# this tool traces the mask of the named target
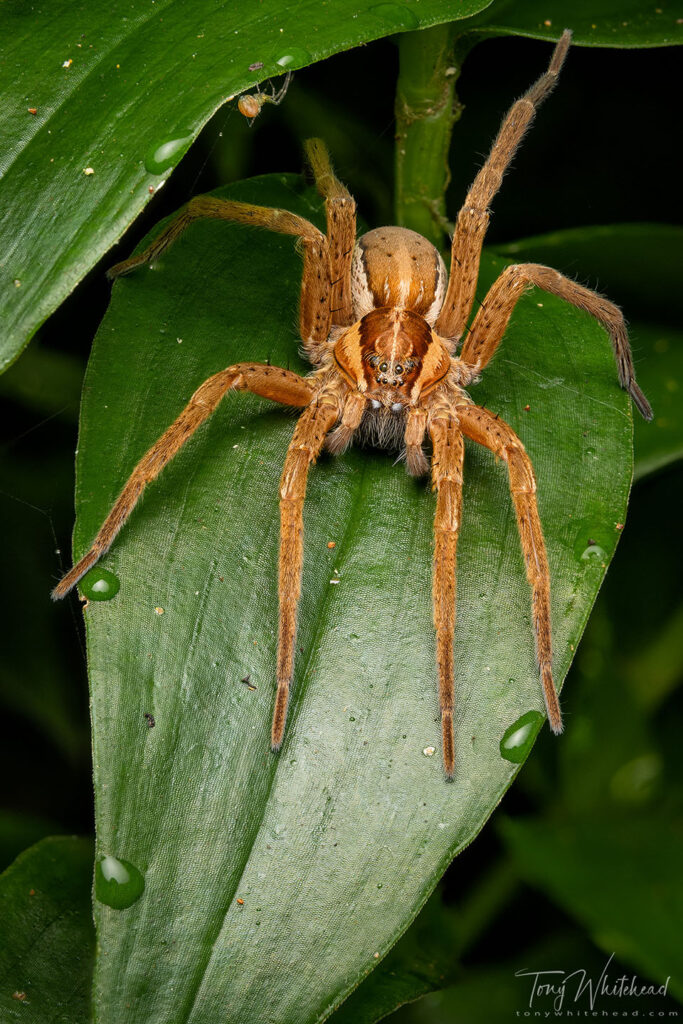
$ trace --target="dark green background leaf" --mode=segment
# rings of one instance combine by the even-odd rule
[[[680,878],[680,865],[683,858],[683,835],[680,822],[671,821],[664,832],[660,817],[642,817],[637,831],[628,820],[620,822],[608,819],[603,814],[599,818],[548,828],[546,824],[527,820],[501,822],[503,835],[513,850],[520,872],[552,895],[555,900],[577,916],[592,933],[599,945],[663,985],[670,976],[670,992],[683,997],[683,954],[680,941],[680,923],[683,918],[683,889]]]
[[[93,865],[93,845],[91,840],[60,836],[45,839],[27,850],[0,876],[0,902],[2,906],[2,928],[0,940],[0,1016],[3,1022],[21,1021],[26,1024],[85,1024],[89,1020],[90,992],[94,952],[94,934],[90,896]]]
[[[575,42],[579,45],[629,47],[670,45],[683,43],[683,4],[678,0],[664,0],[660,3],[631,0],[570,0],[526,0],[522,3],[511,0],[496,0],[485,11],[472,19],[471,24],[491,35],[521,35],[556,40],[558,31],[568,28],[573,29]]]
[[[269,752],[277,611],[277,484],[294,421],[287,413],[249,395],[229,400],[154,485],[104,562],[123,581],[117,597],[86,608],[94,722],[94,756],[99,851],[133,862],[147,879],[144,896],[125,912],[96,906],[101,952],[95,980],[100,1017],[114,1019],[129,1002],[128,1021],[214,1021],[227,1005],[230,1021],[320,1021],[372,970],[420,909],[450,859],[476,835],[516,772],[498,753],[501,735],[524,711],[542,706],[529,619],[529,597],[504,471],[486,452],[468,447],[459,577],[459,620],[456,634],[458,771],[455,785],[446,784],[441,770],[430,597],[432,495],[384,454],[354,451],[339,459],[323,458],[311,476],[306,514],[306,554],[295,687],[285,743],[278,757]],[[120,281],[99,333],[85,383],[78,465],[76,552],[83,552],[131,468],[208,374],[245,357],[300,368],[293,328],[301,270],[291,240],[220,223],[199,223],[155,266]],[[591,538],[602,544],[608,561],[618,539],[630,479],[632,422],[628,400],[619,389],[608,339],[590,319],[551,297],[533,294],[521,303],[502,351],[474,395],[517,427],[535,462],[552,575],[557,679],[566,672],[604,572],[600,562],[580,558]],[[318,202],[293,177],[271,176],[225,190],[234,197],[283,207],[320,219]],[[482,286],[502,270],[500,259],[485,262]],[[302,990],[300,964],[316,964]],[[156,728],[147,728],[144,712],[155,714]],[[248,674],[256,690],[239,681]]]

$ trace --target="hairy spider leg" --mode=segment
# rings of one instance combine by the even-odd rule
[[[571,31],[565,30],[555,48],[547,71],[534,83],[524,96],[515,102],[505,117],[487,160],[476,176],[458,216],[452,243],[451,267],[447,293],[435,327],[438,334],[457,343],[465,328],[474,298],[484,237],[489,223],[489,205],[499,189],[504,174],[533,119],[539,105],[554,88],[571,41]]]
[[[310,466],[321,452],[327,433],[338,419],[340,410],[338,398],[321,392],[316,396],[299,418],[295,432],[288,450],[280,484],[280,508],[281,524],[279,570],[279,626],[277,664],[277,692],[272,724],[271,743],[273,750],[279,750],[283,740],[294,662],[297,621],[297,607],[301,591],[301,579],[303,560],[303,510],[308,472]]]
[[[298,237],[298,245],[303,251],[303,269],[299,317],[301,338],[304,350],[313,364],[318,365],[327,348],[327,341],[332,323],[331,302],[332,291],[329,247],[326,237],[308,220],[287,211],[207,196],[199,196],[190,200],[143,251],[116,265],[106,273],[109,278],[114,279],[158,258],[193,222],[199,219],[220,219],[246,224]]]
[[[449,779],[454,776],[455,758],[453,720],[454,696],[454,667],[453,650],[456,609],[456,549],[461,516],[464,450],[463,437],[455,417],[441,413],[429,421],[428,428],[433,447],[432,472],[433,488],[438,492],[434,525],[435,542],[433,568],[433,613],[437,639],[437,665],[439,681],[439,698],[442,728],[442,745],[444,769]]]
[[[332,294],[331,298],[332,322],[346,327],[354,322],[352,302],[351,272],[356,233],[356,204],[346,187],[337,179],[332,167],[326,146],[319,138],[305,141],[305,153],[313,173],[318,191],[325,200],[328,242],[330,255]]]
[[[475,405],[463,405],[457,411],[460,427],[465,436],[488,448],[507,463],[510,487],[516,514],[528,581],[532,590],[532,615],[535,634],[537,660],[550,727],[555,734],[560,733],[563,727],[557,692],[553,681],[550,604],[550,577],[545,544],[536,501],[536,481],[531,461],[520,440],[510,426],[486,409]]]
[[[90,549],[63,578],[51,593],[54,600],[63,598],[82,577],[109,549],[119,531],[126,522],[147,484],[155,479],[197,429],[214,411],[225,394],[231,390],[246,390],[258,395],[289,406],[306,406],[312,400],[313,388],[309,381],[288,370],[254,363],[238,363],[208,378],[195,392],[181,414],[141,459],[136,466],[97,534]]]
[[[490,288],[482,305],[478,311],[464,342],[460,357],[476,374],[487,365],[502,340],[515,305],[524,293],[534,285],[563,299],[594,317],[606,330],[610,337],[618,369],[620,384],[629,394],[645,419],[651,421],[653,414],[649,402],[636,382],[634,366],[624,319],[618,307],[596,293],[570,280],[554,269],[539,264],[520,264],[507,267]]]

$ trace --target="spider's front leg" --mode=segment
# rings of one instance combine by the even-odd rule
[[[437,493],[437,502],[434,526],[435,538],[433,573],[433,601],[434,621],[437,637],[437,666],[438,670],[444,769],[449,778],[453,778],[455,761],[453,718],[454,696],[454,670],[453,649],[456,609],[456,552],[461,513],[464,451],[463,437],[454,413],[439,410],[429,421],[428,428],[433,446],[432,481]]]
[[[300,596],[303,559],[303,511],[308,471],[311,464],[315,462],[325,442],[326,436],[339,417],[340,407],[338,397],[323,392],[317,395],[300,417],[287,454],[280,485],[280,506],[281,526],[279,568],[279,603],[280,609],[277,664],[277,693],[272,725],[271,744],[275,751],[282,745],[294,663],[298,601]]]
[[[511,493],[515,508],[528,581],[532,589],[532,613],[535,633],[537,659],[550,726],[554,733],[562,732],[562,720],[557,692],[553,681],[550,604],[550,577],[545,544],[536,501],[536,481],[531,461],[520,440],[510,426],[487,410],[474,404],[457,408],[460,426],[465,436],[488,448],[507,463]]]
[[[289,370],[253,363],[239,363],[211,376],[197,389],[180,415],[137,464],[95,538],[90,549],[56,586],[52,593],[53,600],[63,598],[110,547],[119,531],[126,522],[147,484],[154,480],[201,424],[214,412],[220,401],[229,390],[246,390],[286,405],[305,406],[312,400],[313,384]]]

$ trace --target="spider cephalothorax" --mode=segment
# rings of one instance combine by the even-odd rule
[[[55,588],[53,597],[63,597],[108,549],[143,491],[212,412],[229,390],[245,390],[302,410],[288,451],[280,484],[279,630],[272,746],[276,751],[282,743],[294,665],[296,622],[303,555],[303,508],[308,470],[324,447],[337,454],[360,437],[399,451],[413,476],[431,472],[436,498],[433,597],[436,649],[445,772],[452,778],[455,762],[453,719],[454,677],[455,567],[461,505],[465,437],[490,449],[506,463],[532,599],[532,613],[539,673],[551,728],[558,733],[563,724],[552,673],[549,569],[536,500],[536,483],[531,462],[518,437],[506,423],[472,401],[464,388],[477,379],[498,348],[518,299],[533,285],[562,298],[595,317],[610,335],[621,383],[646,419],[653,415],[637,383],[623,317],[616,306],[550,268],[534,264],[508,266],[494,282],[468,328],[491,199],[539,104],[555,83],[571,39],[567,31],[556,45],[548,70],[508,112],[487,161],[475,179],[457,219],[453,238],[450,277],[438,252],[427,240],[406,228],[384,227],[369,232],[356,241],[355,202],[334,174],[322,142],[310,139],[306,148],[319,191],[325,198],[327,233],[290,212],[208,197],[195,197],[143,252],[111,269],[113,278],[155,258],[196,218],[213,217],[261,226],[297,237],[304,257],[299,324],[303,349],[315,369],[306,377],[269,365],[242,362],[217,373],[200,385],[178,418],[139,462],[86,554]],[[431,444],[431,465],[424,450]]]

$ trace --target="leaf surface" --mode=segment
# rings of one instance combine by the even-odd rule
[[[459,614],[456,632],[456,781],[448,785],[441,768],[431,597],[433,495],[387,453],[352,450],[341,458],[322,457],[310,476],[305,518],[305,560],[295,681],[285,741],[279,756],[269,752],[277,624],[278,479],[294,423],[292,415],[251,395],[231,395],[147,492],[103,564],[122,581],[116,597],[86,607],[93,716],[98,852],[135,864],[146,880],[144,894],[125,911],[96,904],[100,949],[94,994],[98,1022],[192,1023],[321,1022],[373,969],[420,910],[451,858],[478,833],[518,770],[498,752],[502,735],[523,713],[543,706],[535,665],[528,591],[504,468],[485,451],[468,445],[458,582]],[[254,359],[305,371],[294,332],[301,270],[291,239],[217,222],[199,222],[154,266],[120,280],[97,337],[84,388],[77,472],[76,555],[83,553],[132,468],[208,375],[239,360]],[[502,350],[472,394],[516,427],[535,463],[552,577],[556,679],[563,680],[618,537],[632,473],[632,421],[628,400],[618,386],[609,340],[589,317],[548,296],[531,293],[518,306]],[[220,191],[222,195],[289,209],[322,222],[318,200],[292,176],[267,176]],[[506,265],[496,256],[484,262],[482,288]]]

